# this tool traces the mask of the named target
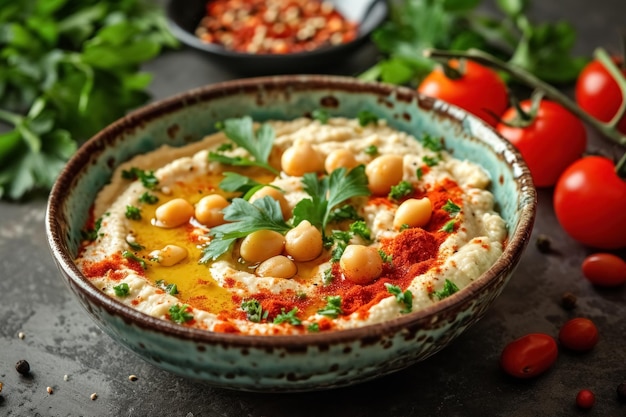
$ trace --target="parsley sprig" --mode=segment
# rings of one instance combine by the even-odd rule
[[[341,296],[329,296],[326,298],[327,304],[323,308],[318,310],[317,313],[321,315],[327,316],[333,318],[337,318],[341,314],[343,314],[343,311],[341,307],[342,301]]]
[[[444,283],[444,285],[442,289],[438,291],[435,291],[431,294],[438,299],[441,300],[448,297],[453,294],[459,291],[459,290],[458,286],[451,281],[447,279],[446,279]]]
[[[175,304],[168,309],[169,315],[171,320],[179,324],[182,324],[187,322],[193,320],[194,316],[190,313],[189,314],[188,310],[190,306],[186,304],[179,305]]]
[[[287,313],[284,308],[281,308],[281,313],[274,318],[273,323],[276,324],[288,323],[295,326],[298,326],[302,324],[301,320],[297,316],[298,311],[299,311],[297,307],[295,307]]]
[[[261,303],[255,299],[250,299],[242,302],[241,308],[246,314],[248,320],[252,322],[259,323],[263,320],[267,318],[269,312],[267,310],[263,310]]]
[[[217,128],[223,131],[226,136],[233,142],[244,149],[251,155],[253,159],[239,156],[232,157],[216,152],[209,152],[209,160],[236,166],[255,166],[263,168],[275,174],[280,174],[277,170],[268,163],[268,159],[271,152],[275,136],[274,129],[268,124],[262,124],[255,132],[252,118],[249,115],[244,117],[227,119],[217,124]]]
[[[269,196],[267,196],[251,203],[241,198],[237,198],[233,199],[231,204],[223,210],[224,218],[228,223],[212,228],[209,234],[212,239],[203,249],[203,255],[200,262],[205,263],[211,260],[215,260],[220,256],[228,251],[236,239],[244,237],[255,231],[262,230],[270,230],[284,233],[291,229],[291,226],[285,222],[278,202]]]
[[[389,283],[384,284],[389,293],[395,296],[396,300],[399,304],[403,305],[405,307],[401,311],[401,313],[409,313],[412,311],[413,299],[413,295],[411,291],[407,290],[403,292],[400,287]]]

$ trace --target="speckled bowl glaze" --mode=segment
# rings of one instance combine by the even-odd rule
[[[87,142],[69,162],[59,177],[50,195],[46,219],[48,243],[63,278],[79,301],[107,334],[152,364],[171,372],[230,389],[271,392],[309,391],[345,386],[385,375],[409,366],[438,352],[483,316],[511,277],[529,240],[536,210],[536,193],[528,170],[519,153],[483,122],[446,103],[421,96],[412,89],[360,81],[347,77],[301,75],[244,79],[205,86],[144,107],[110,125]],[[211,332],[188,328],[142,314],[105,295],[84,277],[73,262],[78,250],[84,225],[97,192],[109,181],[116,166],[135,155],[152,150],[163,144],[184,145],[214,131],[214,123],[225,118],[249,115],[259,121],[270,119],[291,119],[321,108],[336,116],[355,117],[360,110],[368,110],[387,120],[395,128],[412,132],[423,132],[443,138],[447,148],[455,157],[479,163],[490,173],[498,210],[506,221],[509,234],[505,252],[490,269],[467,287],[434,305],[388,322],[350,330],[293,336],[246,336]]]

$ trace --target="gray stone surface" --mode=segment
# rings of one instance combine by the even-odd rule
[[[256,416],[482,416],[626,416],[626,404],[617,402],[616,385],[626,380],[626,288],[599,290],[589,285],[580,274],[580,263],[590,251],[574,242],[558,227],[551,205],[551,190],[541,190],[534,236],[510,284],[483,319],[444,350],[428,360],[390,376],[356,386],[325,392],[279,395],[269,395],[228,391],[187,380],[150,366],[103,334],[77,303],[60,279],[46,245],[43,223],[46,202],[44,197],[21,203],[0,202],[0,380],[3,384],[0,402],[0,416]],[[502,348],[510,341],[528,332],[544,332],[556,335],[561,324],[576,315],[591,318],[599,327],[601,338],[595,349],[585,355],[561,352],[558,361],[548,373],[532,381],[512,380],[499,369],[498,360]],[[624,24],[626,5],[622,0],[573,0],[548,2],[536,0],[534,15],[541,19],[566,19],[575,25],[579,34],[576,51],[588,55],[597,45],[618,52],[618,26]],[[233,71],[217,66],[209,57],[184,48],[164,55],[145,68],[155,74],[152,90],[156,99],[201,85],[239,76]],[[376,57],[372,48],[366,46],[351,62],[329,72],[352,74],[367,66]],[[598,401],[589,414],[575,408],[575,394],[584,387],[595,391]],[[538,234],[550,235],[559,255],[543,255],[532,244]],[[561,294],[569,290],[578,296],[578,307],[571,312],[560,307]],[[32,372],[27,378],[16,373],[15,363],[22,358],[29,361]],[[591,147],[612,149],[611,145],[591,131]],[[130,374],[138,376],[137,381],[129,381]]]

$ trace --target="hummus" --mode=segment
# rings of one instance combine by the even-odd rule
[[[494,209],[494,196],[487,190],[491,178],[479,165],[451,157],[439,138],[413,136],[390,127],[384,120],[333,118],[323,121],[306,118],[252,125],[250,118],[227,120],[222,131],[182,148],[163,147],[124,163],[116,171],[110,183],[98,194],[76,264],[93,285],[108,295],[148,315],[211,331],[250,334],[295,334],[351,328],[386,321],[431,305],[468,285],[489,268],[502,253],[507,234],[505,222]]]

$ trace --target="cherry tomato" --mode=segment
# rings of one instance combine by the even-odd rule
[[[614,249],[626,247],[626,181],[621,179],[616,173],[614,164],[610,159],[597,156],[590,156],[579,159],[569,166],[559,178],[555,187],[553,200],[556,216],[563,229],[574,239],[588,246],[605,249]]]
[[[441,67],[434,70],[422,81],[417,91],[428,96],[437,98],[460,107],[484,120],[492,126],[496,125],[499,117],[508,106],[508,95],[506,85],[495,71],[470,60],[465,60],[465,71],[460,78],[454,79],[448,78]],[[459,68],[459,60],[451,60],[448,65],[455,69]]]
[[[585,258],[582,264],[582,271],[584,276],[594,285],[609,287],[623,285],[626,281],[626,262],[617,256],[609,253],[596,253]]]
[[[608,122],[614,117],[618,110],[622,101],[622,94],[616,82],[601,62],[594,60],[585,66],[579,75],[577,80],[575,92],[576,101],[582,109],[603,122]],[[626,134],[626,115],[620,119],[618,126],[618,130]],[[613,60],[617,65],[621,64],[617,58]],[[626,75],[626,71],[622,70],[622,74]]]
[[[547,100],[541,100],[535,119],[526,127],[513,127],[501,122],[496,127],[497,131],[520,151],[531,172],[536,187],[546,187],[553,186],[562,172],[572,163],[581,157],[586,147],[587,142],[585,126],[577,117],[558,104]],[[516,118],[517,110],[511,106],[502,116],[503,122],[510,122]],[[520,103],[521,108],[526,112],[530,112],[532,105],[532,100],[525,100]]]
[[[566,322],[561,328],[558,337],[559,341],[563,347],[574,351],[581,352],[589,351],[597,344],[599,337],[597,328],[593,322],[586,318],[575,318]]]
[[[592,408],[595,403],[595,394],[591,391],[587,389],[584,389],[579,391],[576,397],[576,405],[580,408],[584,409],[588,409]]]
[[[500,359],[500,364],[503,370],[510,375],[519,378],[531,378],[540,375],[549,369],[557,359],[558,353],[558,349],[557,344],[553,337],[542,333],[532,333],[521,337],[508,344],[502,351]]]

